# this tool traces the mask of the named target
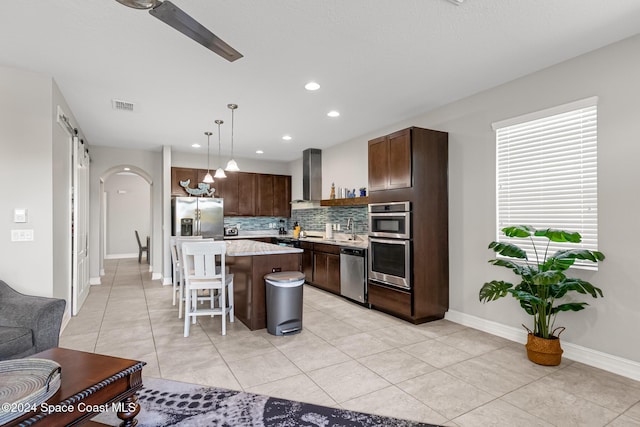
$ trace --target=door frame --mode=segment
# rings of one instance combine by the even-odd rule
[[[99,272],[100,276],[105,276],[104,261],[106,254],[107,211],[107,200],[105,192],[105,181],[111,176],[117,173],[122,172],[132,173],[137,175],[144,179],[149,185],[150,199],[150,204],[149,208],[150,216],[149,220],[151,239],[151,245],[154,246],[157,239],[154,233],[154,213],[153,206],[154,202],[153,193],[153,181],[150,175],[142,169],[136,166],[128,164],[122,164],[109,168],[99,176],[100,190],[100,215],[99,238]],[[149,271],[152,272],[154,264],[154,257],[152,256],[149,263]],[[149,254],[155,254],[154,248],[149,248]]]

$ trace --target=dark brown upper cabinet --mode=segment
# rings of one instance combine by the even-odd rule
[[[171,196],[190,196],[181,185],[180,187],[180,182],[190,180],[189,188],[197,188],[198,176],[198,169],[185,168],[171,167]]]
[[[291,213],[291,177],[286,175],[259,174],[246,172],[226,172],[227,178],[214,178],[214,183],[210,186],[215,189],[214,197],[224,198],[224,216],[267,216],[290,217]],[[190,180],[189,188],[198,188],[198,183],[202,182],[207,171],[202,169],[171,167],[172,183],[172,196],[186,196],[190,195],[179,185],[180,181]],[[215,174],[215,169],[210,172]]]
[[[235,216],[239,215],[239,201],[238,178],[238,172],[225,172],[227,178],[214,178],[215,181],[213,186],[216,190],[214,194],[216,197],[224,198],[224,216]]]
[[[381,137],[369,141],[368,146],[368,177],[369,191],[377,191],[412,187],[412,181],[411,129],[406,129]]]
[[[255,216],[256,214],[255,204],[256,192],[256,174],[250,173],[238,173],[238,216]]]
[[[256,216],[273,216],[273,198],[274,194],[273,179],[273,175],[263,174],[257,174],[256,177],[257,181],[256,204]]]
[[[273,175],[273,216],[280,217],[291,217],[291,176],[279,175]]]

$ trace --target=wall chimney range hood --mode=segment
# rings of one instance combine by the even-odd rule
[[[311,148],[303,151],[303,201],[319,201],[322,197],[322,165],[321,150]]]
[[[322,165],[321,150],[310,148],[303,151],[302,167],[303,177],[302,199],[293,200],[292,204],[297,205],[295,209],[302,209],[319,206],[319,203],[322,197]]]

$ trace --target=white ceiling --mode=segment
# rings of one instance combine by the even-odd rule
[[[299,158],[304,148],[325,148],[427,112],[439,106],[638,33],[640,26],[640,0],[467,0],[459,7],[446,0],[178,0],[172,1],[245,56],[231,64],[150,15],[147,11],[134,10],[111,0],[2,0],[0,19],[0,65],[29,69],[54,77],[91,145],[98,145],[158,150],[164,144],[180,151],[194,152],[190,144],[199,143],[206,154],[205,130],[213,130],[212,151],[217,143],[216,119],[222,119],[223,152],[229,151],[230,115],[227,103],[238,103],[235,119],[235,157],[260,158],[254,151],[265,150],[261,158],[287,161]],[[113,111],[111,102],[114,98],[135,103],[135,112]],[[302,86],[313,79],[322,85],[318,92],[307,92]],[[332,119],[325,115],[331,108],[341,111],[341,117]],[[294,138],[288,142],[281,140],[286,133]]]

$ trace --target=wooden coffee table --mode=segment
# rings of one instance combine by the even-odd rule
[[[62,367],[60,389],[52,397],[29,413],[11,421],[2,427],[24,425],[63,426],[81,424],[87,422],[96,414],[107,411],[117,412],[117,416],[123,420],[121,426],[136,426],[135,416],[141,411],[135,393],[142,388],[142,368],[146,363],[144,362],[61,348],[54,348],[31,356],[55,361]]]

